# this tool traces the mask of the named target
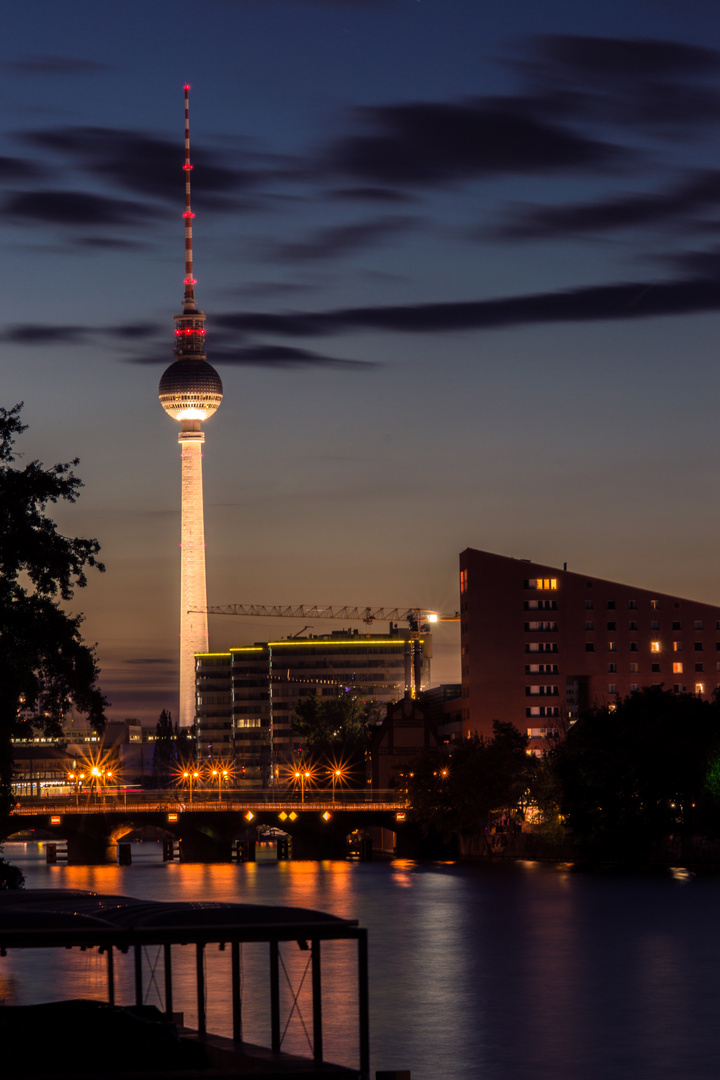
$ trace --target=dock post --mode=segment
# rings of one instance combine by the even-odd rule
[[[233,1039],[238,1042],[242,1042],[242,1006],[240,982],[241,977],[240,964],[240,955],[239,944],[236,940],[231,942],[231,961],[233,1024]]]
[[[167,942],[163,945],[164,961],[165,1004],[165,1012],[168,1020],[172,1019],[173,1003],[172,980],[171,951],[171,944]]]
[[[313,1011],[313,1054],[315,1062],[322,1062],[323,1058],[322,1006],[320,940],[314,937],[311,942],[312,1007]]]
[[[368,980],[368,953],[367,930],[361,928],[358,932],[358,975],[359,981],[358,992],[360,1075],[365,1080],[369,1077],[370,1065],[369,1034],[369,1003]]]
[[[205,1037],[206,1031],[205,982],[204,973],[204,944],[199,941],[196,944],[196,969],[197,991],[198,1034]]]
[[[142,946],[139,942],[134,945],[135,991],[136,1005],[141,1006],[143,1002],[142,971]]]
[[[111,943],[106,947],[107,957],[107,972],[108,994],[108,1001],[109,1005],[114,1006],[115,1002],[114,981],[114,966],[113,947]]]
[[[271,1047],[274,1052],[279,1052],[281,1043],[280,1032],[280,1008],[278,955],[279,947],[277,940],[271,940],[269,944],[270,948],[270,983],[271,1005]]]

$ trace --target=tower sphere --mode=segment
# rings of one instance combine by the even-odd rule
[[[206,360],[199,358],[184,358],[171,364],[162,375],[159,385],[159,398],[163,408],[172,418],[181,421],[186,419],[205,420],[217,410],[222,400],[223,394],[222,382],[217,372]]]

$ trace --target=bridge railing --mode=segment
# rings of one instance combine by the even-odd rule
[[[12,813],[20,815],[40,812],[49,813],[98,813],[131,810],[140,812],[247,811],[260,811],[273,808],[299,811],[331,809],[342,810],[403,810],[407,808],[405,797],[393,790],[336,790],[314,788],[303,791],[281,788],[257,790],[227,787],[220,792],[208,790],[193,790],[192,795],[185,789],[123,790],[37,797],[22,796],[16,799]]]

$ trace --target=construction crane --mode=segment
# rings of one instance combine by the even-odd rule
[[[406,608],[332,606],[229,604],[198,609],[208,615],[220,615],[312,619],[337,619],[347,621],[360,620],[370,625],[376,621],[405,622],[409,624],[410,635],[406,644],[405,667],[405,688],[420,688],[422,660],[420,651],[412,646],[411,641],[418,639],[421,633],[427,633],[430,623],[461,621],[459,613],[443,614],[420,607]]]
[[[393,621],[408,622],[412,629],[417,629],[422,621],[428,623],[460,621],[460,613],[442,614],[428,609],[416,607],[412,608],[358,607],[349,606],[337,607],[313,605],[284,605],[229,604],[196,609],[209,615],[222,615],[268,617],[314,619],[360,620],[368,624],[378,621]]]

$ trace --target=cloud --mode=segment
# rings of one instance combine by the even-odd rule
[[[113,70],[110,65],[85,59],[44,55],[46,56],[31,56],[19,60],[7,62],[6,67],[19,74],[63,76],[75,76]]]
[[[0,155],[0,181],[8,181],[15,182],[23,180],[35,180],[47,175],[49,171],[26,159],[4,156]]]
[[[375,186],[338,188],[329,192],[327,197],[335,201],[382,203],[408,203],[417,201],[417,197],[409,193],[386,187]]]
[[[688,226],[693,217],[709,208],[720,205],[720,172],[712,169],[694,174],[690,179],[665,192],[633,194],[585,203],[556,205],[533,206],[510,214],[506,222],[491,230],[490,234],[501,239],[544,239],[560,237],[585,239],[587,233],[635,229],[681,220]]]
[[[627,282],[488,300],[337,309],[323,312],[253,313],[220,316],[216,321],[225,328],[247,333],[261,333],[291,336],[324,336],[363,329],[410,333],[473,331],[532,325],[634,319],[716,311],[720,309],[720,287],[716,278],[696,277],[672,281]]]
[[[163,332],[164,327],[161,327],[156,324],[147,322],[145,323],[136,323],[120,325],[108,328],[106,332],[113,337],[119,337],[131,340],[142,340],[149,339]]]
[[[11,194],[3,203],[3,213],[10,218],[19,218],[36,222],[66,226],[92,227],[103,226],[122,226],[144,222],[152,212],[149,208],[138,203],[111,198],[88,192],[70,191],[34,191]]]
[[[297,347],[260,343],[240,345],[233,341],[232,335],[220,335],[213,337],[208,343],[208,360],[212,365],[242,366],[266,368],[298,369],[303,368],[332,368],[352,370],[376,366],[371,362],[326,355]],[[143,355],[124,355],[123,361],[137,365],[166,366],[173,361],[167,347],[159,343],[156,349]]]
[[[302,240],[281,242],[263,245],[265,257],[282,261],[300,261],[332,258],[345,255],[358,250],[386,242],[392,237],[417,225],[419,219],[400,216],[390,216],[383,218],[320,228],[310,233]]]
[[[283,346],[275,344],[256,344],[232,350],[226,346],[212,352],[213,362],[234,365],[265,366],[288,368],[310,367],[365,368],[376,366],[373,362],[332,357],[299,348]]]
[[[525,58],[517,65],[528,78],[529,92],[524,98],[525,107],[538,116],[579,120],[654,131],[655,135],[681,132],[686,139],[688,127],[697,128],[720,118],[720,91],[712,81],[720,72],[720,53],[714,50],[665,40],[560,35],[530,38],[532,58]]]
[[[560,74],[570,72],[588,82],[592,81],[616,85],[619,79],[635,81],[639,78],[695,77],[720,73],[720,52],[708,48],[660,39],[636,39],[574,35],[535,37],[538,50]]]
[[[33,324],[16,324],[8,327],[5,331],[0,333],[0,340],[11,344],[30,345],[52,345],[62,343],[81,343],[90,332],[88,328],[76,325],[52,326]]]
[[[357,110],[355,114],[371,133],[342,137],[326,148],[323,162],[327,169],[365,184],[434,186],[479,177],[516,174],[531,175],[603,168],[619,161],[619,149],[535,117],[515,107],[511,98],[500,103],[474,99],[455,103],[417,102],[369,107]]]
[[[144,132],[102,127],[67,127],[25,132],[21,137],[25,141],[44,150],[61,154],[88,173],[137,194],[177,202],[184,185],[180,189],[181,151],[177,142]],[[221,163],[220,155],[194,146],[192,160],[203,180],[197,185],[198,202],[209,200],[216,206],[218,197],[256,184],[255,175],[251,170],[231,168]]]
[[[169,665],[172,667],[176,667],[176,661],[169,658],[162,658],[143,657],[139,658],[132,658],[121,661],[126,664],[137,665]]]

